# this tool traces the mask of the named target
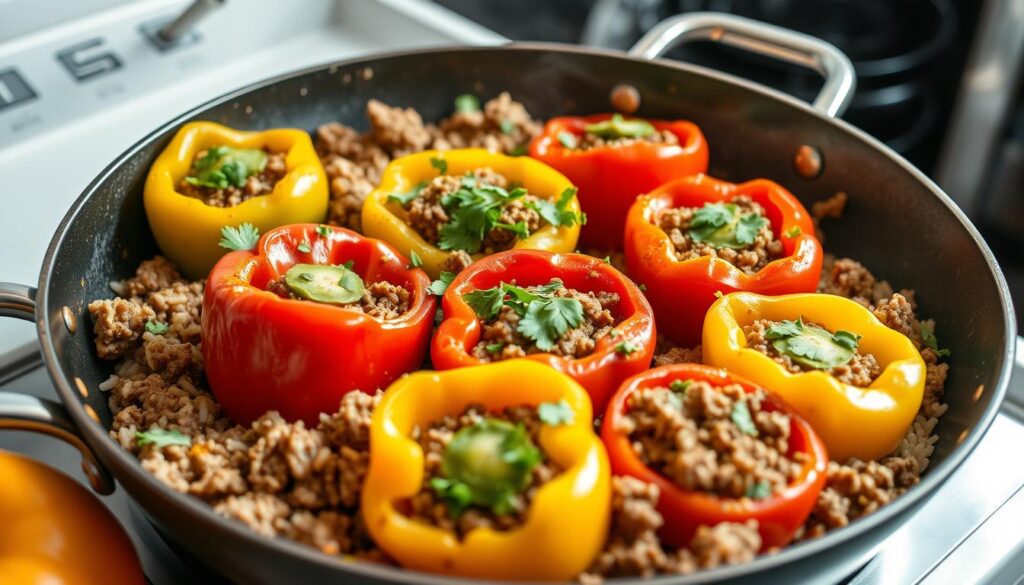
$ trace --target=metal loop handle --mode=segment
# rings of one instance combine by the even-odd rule
[[[824,86],[812,104],[814,108],[829,117],[837,117],[845,111],[852,98],[856,83],[854,67],[848,58],[832,44],[808,35],[780,27],[733,15],[713,12],[694,12],[668,18],[654,27],[629,50],[629,54],[646,59],[655,59],[679,44],[695,41],[714,41],[812,69],[820,73],[825,79]]]
[[[13,317],[28,321],[35,321],[36,295],[36,289],[29,286],[12,283],[0,282],[0,317]]]
[[[59,438],[77,448],[82,456],[82,470],[88,478],[93,490],[102,495],[112,494],[114,490],[114,482],[110,474],[101,464],[89,446],[82,440],[74,423],[70,418],[64,406],[49,400],[33,396],[8,392],[0,392],[0,429],[9,429],[33,431]]]

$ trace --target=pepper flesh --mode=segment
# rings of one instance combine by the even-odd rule
[[[638,198],[630,210],[626,222],[625,255],[628,272],[633,279],[646,287],[646,295],[654,309],[660,333],[679,345],[690,347],[699,343],[705,313],[718,296],[737,291],[747,291],[770,295],[809,292],[817,290],[823,258],[823,250],[815,235],[811,218],[798,200],[778,184],[760,179],[736,185],[703,174],[670,182]],[[659,214],[667,209],[681,207],[701,207],[707,203],[727,202],[740,195],[746,195],[763,207],[775,235],[783,244],[783,255],[751,276],[725,260],[710,255],[678,262],[671,239],[656,223]]]
[[[144,203],[151,230],[163,254],[178,265],[188,277],[195,279],[205,277],[212,267],[227,251],[219,246],[222,227],[251,223],[263,232],[285,224],[323,221],[326,215],[328,200],[327,179],[308,133],[298,129],[275,129],[258,132],[243,132],[209,122],[192,122],[183,126],[149,169],[144,190]],[[217,146],[269,150],[273,152],[286,152],[286,175],[275,184],[271,193],[250,199],[234,206],[221,208],[208,205],[199,199],[178,193],[177,187],[191,169],[197,153]]]
[[[854,301],[842,297],[822,294],[800,294],[770,297],[746,293],[735,293],[718,300],[708,312],[703,331],[703,356],[706,363],[727,369],[777,393],[808,421],[823,439],[833,459],[842,462],[851,457],[866,460],[880,459],[893,451],[906,434],[918,411],[922,400],[926,369],[921,355],[907,337],[885,326],[868,310]],[[819,324],[832,331],[845,330],[860,335],[858,350],[875,355],[882,370],[878,377],[866,388],[842,383],[825,371],[811,371],[794,374],[765,354],[749,348],[742,328],[758,319],[777,321],[798,319]]]
[[[703,135],[696,125],[687,121],[646,120],[659,132],[669,131],[679,139],[679,144],[674,145],[637,141],[624,145],[611,145],[582,150],[566,147],[559,137],[567,132],[577,139],[585,133],[586,126],[610,120],[614,114],[598,114],[584,117],[560,117],[549,120],[540,135],[531,142],[529,155],[558,170],[578,187],[580,204],[588,219],[580,238],[580,246],[610,251],[622,249],[625,217],[637,196],[646,193],[668,181],[682,176],[706,172],[708,161],[708,148]]]
[[[549,353],[529,354],[524,358],[545,364],[573,378],[587,389],[595,408],[601,411],[621,381],[648,368],[653,356],[657,339],[654,316],[648,303],[636,285],[607,262],[583,254],[556,254],[534,250],[512,250],[490,256],[475,263],[456,277],[449,286],[442,300],[444,316],[431,345],[432,364],[440,370],[478,365],[484,362],[472,355],[472,350],[480,340],[482,329],[478,316],[462,296],[473,291],[491,288],[514,280],[517,285],[523,287],[547,284],[553,278],[560,278],[564,286],[583,292],[611,292],[619,295],[620,301],[613,311],[621,320],[610,334],[599,339],[591,353],[581,358],[564,357]],[[616,345],[631,341],[633,351],[626,353],[616,351]]]
[[[699,525],[711,526],[724,522],[743,522],[755,518],[762,541],[762,551],[786,545],[807,519],[825,482],[828,457],[824,444],[810,426],[785,403],[768,391],[763,405],[766,411],[781,411],[790,415],[789,457],[801,452],[807,457],[797,478],[782,491],[762,500],[725,498],[702,492],[685,490],[666,477],[646,466],[637,454],[627,434],[617,429],[628,410],[629,396],[643,389],[668,386],[674,381],[704,381],[716,386],[740,384],[748,394],[758,387],[738,376],[724,370],[696,364],[674,364],[651,369],[624,382],[608,405],[601,430],[602,439],[609,453],[614,474],[631,476],[659,487],[658,509],[665,521],[658,533],[661,540],[675,546],[688,546]]]
[[[518,183],[532,195],[555,202],[563,192],[573,186],[564,176],[544,164],[526,157],[511,157],[481,149],[461,149],[443,152],[427,151],[402,157],[393,161],[386,167],[379,186],[364,200],[361,217],[364,234],[384,240],[406,255],[415,252],[422,261],[422,268],[433,278],[438,278],[441,272],[447,270],[446,261],[450,253],[428,242],[406,222],[407,213],[399,204],[387,201],[390,194],[408,192],[419,183],[437,177],[439,172],[432,164],[433,159],[445,160],[448,175],[459,176],[482,167],[488,167],[512,181]],[[580,230],[579,223],[568,226],[544,225],[525,239],[517,240],[512,249],[536,249],[557,252],[570,252],[575,249]],[[578,200],[574,196],[565,207],[566,211],[579,214],[580,210]],[[473,261],[482,258],[484,254],[473,254]]]
[[[315,223],[280,227],[263,235],[255,251],[236,251],[222,258],[210,273],[204,293],[202,334],[205,371],[213,393],[232,421],[245,425],[272,409],[288,420],[300,419],[314,426],[321,412],[335,412],[344,393],[354,390],[373,392],[421,364],[429,342],[435,309],[435,299],[427,290],[431,282],[422,270],[408,268],[408,260],[386,244],[341,228],[318,228],[327,235],[319,235]],[[381,321],[360,311],[306,300],[286,299],[264,289],[267,283],[285,274],[291,266],[301,263],[338,265],[352,260],[352,270],[367,282],[385,281],[405,287],[410,292],[409,309],[397,318]],[[308,253],[297,249],[301,243],[309,244]]]
[[[610,523],[611,490],[608,456],[592,429],[591,403],[583,389],[570,378],[529,360],[511,360],[503,362],[442,372],[419,372],[399,379],[387,389],[371,420],[369,469],[362,493],[361,509],[367,528],[375,542],[403,567],[430,572],[486,579],[521,580],[570,580],[589,565],[602,549]],[[424,454],[419,444],[410,437],[414,426],[423,427],[448,415],[456,415],[472,404],[481,404],[490,412],[513,406],[538,404],[566,400],[574,414],[573,421],[556,426],[543,424],[538,442],[549,459],[559,464],[564,470],[537,490],[523,525],[507,532],[478,527],[459,540],[454,533],[411,519],[399,510],[402,502],[418,493],[424,483]]]
[[[45,583],[55,585],[144,585],[146,581],[131,542],[119,523],[101,503],[78,483],[47,466],[17,454],[0,451],[0,526],[0,581],[12,584]]]

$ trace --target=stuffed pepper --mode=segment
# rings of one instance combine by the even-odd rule
[[[659,332],[679,345],[692,346],[700,342],[704,314],[717,297],[737,290],[772,295],[816,291],[823,261],[822,247],[815,237],[812,220],[796,198],[776,183],[766,180],[756,180],[737,185],[700,175],[670,182],[639,198],[630,210],[626,221],[625,256],[630,277],[643,285],[657,317]]]
[[[611,490],[607,454],[593,430],[591,405],[584,390],[571,379],[535,362],[517,360],[443,372],[420,372],[400,379],[387,389],[371,420],[369,469],[362,492],[362,515],[372,539],[400,565],[417,570],[476,578],[511,580],[570,580],[589,565],[602,548],[609,527]]]
[[[321,412],[335,412],[343,395],[353,389],[371,393],[421,365],[429,342],[436,307],[428,276],[388,245],[345,229],[303,223],[274,229],[257,240],[252,225],[225,231],[225,242],[238,249],[222,258],[210,273],[204,292],[202,323],[202,348],[206,375],[213,393],[231,420],[244,425],[274,409],[288,420],[302,420],[315,427]]]
[[[564,174],[579,190],[580,205],[589,220],[581,235],[581,247],[610,251],[621,251],[625,217],[637,196],[648,192],[669,180],[707,171],[708,148],[700,129],[691,122],[635,119],[626,119],[617,114],[600,114],[586,117],[560,117],[548,121],[541,135],[534,139],[530,147],[530,156],[547,164]]]
[[[745,377],[777,393],[809,421],[824,440],[833,459],[842,462],[853,456],[864,461],[880,459],[894,450],[906,434],[921,405],[926,372],[924,361],[910,339],[880,322],[868,309],[844,297],[820,294],[802,294],[770,297],[738,292],[718,300],[708,312],[703,331],[703,354],[705,362]]]
[[[431,345],[432,365],[441,370],[522,357],[546,364],[570,376],[586,388],[597,410],[601,410],[621,381],[649,367],[656,344],[654,317],[649,305],[636,285],[605,261],[581,254],[561,254],[532,250],[515,250],[491,256],[475,263],[452,281],[442,299],[443,319]]]
[[[259,132],[242,132],[209,122],[193,122],[183,126],[150,168],[144,188],[144,203],[150,227],[163,254],[174,262],[191,278],[203,278],[226,250],[218,246],[222,226],[250,223],[262,232],[284,224],[324,221],[327,209],[328,189],[325,173],[307,132],[297,129],[275,129]]]
[[[464,149],[444,152],[428,151],[394,160],[385,170],[380,186],[366,198],[362,210],[362,228],[367,235],[387,241],[401,252],[417,260],[433,279],[443,271],[456,272],[483,256],[510,249],[536,249],[568,253],[575,249],[583,216],[580,212],[575,189],[565,177],[540,162],[524,157],[511,157],[478,149]]]
[[[677,364],[655,368],[625,381],[607,407],[601,431],[615,475],[629,475],[659,487],[658,509],[665,520],[658,534],[664,542],[687,547],[699,526],[712,526],[724,522],[756,521],[764,550],[784,546],[804,524],[825,482],[828,457],[824,446],[809,424],[773,394],[724,370],[693,364]]]

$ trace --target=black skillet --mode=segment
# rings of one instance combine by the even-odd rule
[[[331,120],[365,128],[364,105],[370,98],[417,109],[428,121],[448,115],[455,95],[474,92],[485,99],[507,89],[537,117],[607,111],[609,91],[621,82],[636,87],[643,98],[638,115],[661,118],[687,118],[700,125],[711,147],[711,174],[736,182],[763,176],[784,184],[807,205],[841,190],[849,194],[850,204],[842,220],[827,226],[827,250],[862,261],[896,286],[917,289],[922,314],[935,318],[952,357],[945,399],[950,408],[937,427],[940,438],[923,481],[880,511],[816,540],[797,544],[748,564],[654,580],[659,583],[697,583],[733,580],[772,582],[836,581],[854,570],[940,486],[974,448],[994,418],[1006,389],[1012,363],[1015,326],[1006,283],[988,248],[970,222],[930,180],[882,144],[835,118],[845,106],[854,83],[849,61],[829,45],[805,36],[725,15],[691,14],[661,24],[628,55],[559,45],[514,45],[498,48],[463,48],[407,52],[335,63],[268,80],[214,100],[164,125],[120,156],[82,194],[62,221],[46,254],[37,288],[0,284],[0,314],[36,321],[44,362],[64,405],[15,394],[0,394],[0,427],[25,428],[59,435],[79,445],[96,490],[107,493],[113,488],[108,469],[168,538],[232,580],[249,583],[377,582],[450,583],[452,579],[334,558],[285,539],[267,539],[216,515],[202,501],[171,491],[107,436],[112,416],[99,386],[113,367],[95,356],[85,304],[111,295],[108,282],[129,277],[140,262],[159,252],[146,223],[141,194],[147,169],[180,125],[191,120],[210,120],[247,130],[282,126],[312,129]],[[695,38],[720,41],[818,69],[827,79],[814,108],[758,85],[694,66],[650,60],[677,42]],[[809,146],[821,155],[822,167],[793,165],[795,154]]]

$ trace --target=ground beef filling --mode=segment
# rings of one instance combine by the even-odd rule
[[[678,137],[673,133],[664,129],[663,131],[656,131],[648,136],[638,137],[621,137],[608,139],[585,131],[579,138],[576,145],[576,149],[581,150],[587,150],[606,147],[611,148],[620,148],[629,146],[638,143],[650,143],[664,145],[677,145],[680,143]]]
[[[183,195],[196,198],[213,207],[233,207],[255,197],[267,195],[273,191],[275,185],[287,174],[286,159],[285,153],[273,153],[268,151],[266,164],[263,170],[248,177],[240,188],[232,185],[222,189],[215,189],[207,186],[193,185],[183,178],[178,187],[178,192]],[[196,160],[200,159],[208,153],[204,150],[197,153]]]
[[[412,296],[408,289],[400,285],[396,285],[386,281],[378,281],[365,285],[362,297],[359,301],[347,304],[335,305],[341,308],[358,310],[380,320],[388,320],[397,318],[409,310]],[[285,282],[283,275],[267,283],[266,290],[274,293],[283,298],[311,302],[296,295],[291,291]]]
[[[827,370],[828,373],[842,383],[860,387],[868,387],[881,372],[881,368],[873,354],[869,353],[861,353],[858,349],[847,363]],[[794,374],[810,371],[819,371],[794,361],[790,356],[778,353],[766,335],[767,330],[779,322],[762,319],[743,327],[747,342],[749,348],[765,354]]]
[[[465,177],[473,177],[481,185],[491,185],[505,189],[510,189],[510,180],[489,168],[477,168],[462,176],[442,175],[434,178],[421,190],[419,196],[411,200],[405,207],[407,211],[407,223],[422,237],[433,246],[439,246],[442,228],[452,220],[442,203],[446,196],[459,190]],[[508,202],[502,206],[498,221],[503,224],[513,225],[521,222],[526,225],[528,231],[531,235],[544,224],[538,212],[528,206],[528,203],[537,201],[538,197],[529,194]],[[511,249],[519,239],[514,231],[502,228],[493,228],[486,233],[480,251],[484,255]]]
[[[472,349],[472,356],[484,362],[501,361],[538,353],[547,353],[570,358],[582,358],[592,353],[598,340],[610,333],[618,321],[612,310],[620,301],[619,294],[608,292],[583,292],[568,288],[561,288],[554,293],[555,298],[573,298],[579,301],[583,308],[583,320],[579,326],[568,330],[560,336],[551,349],[545,351],[537,347],[534,341],[518,332],[520,317],[511,306],[504,305],[494,319],[481,322],[481,339]],[[529,292],[536,292],[539,287],[525,287]]]
[[[457,432],[474,425],[485,418],[496,419],[524,426],[530,439],[537,448],[541,449],[539,438],[541,423],[535,407],[529,406],[510,407],[498,412],[488,412],[482,405],[471,405],[459,415],[449,415],[422,428],[418,426],[413,429],[412,437],[423,449],[425,470],[423,488],[407,502],[405,512],[411,518],[455,533],[461,538],[474,529],[484,527],[499,531],[511,530],[520,526],[525,522],[530,505],[538,490],[563,470],[558,464],[545,457],[533,468],[529,485],[513,499],[512,513],[499,515],[488,509],[472,506],[457,517],[453,517],[446,502],[441,498],[431,484],[433,478],[443,477],[442,466],[445,450]]]
[[[770,221],[761,206],[746,196],[737,196],[729,202],[737,206],[738,214],[743,215],[755,212],[765,218],[765,223],[758,231],[752,242],[738,248],[721,247],[717,248],[710,243],[694,241],[689,232],[691,222],[699,208],[689,207],[668,209],[659,214],[656,223],[668,236],[673,246],[677,261],[681,262],[705,256],[717,257],[727,261],[746,273],[751,275],[765,267],[768,263],[781,257],[783,253],[783,246],[781,240],[776,239]]]
[[[723,497],[762,499],[780,491],[797,478],[804,462],[803,454],[787,456],[791,417],[784,413],[763,409],[764,390],[746,393],[740,385],[717,387],[702,381],[682,382],[685,388],[675,391],[662,387],[639,390],[628,399],[628,412],[620,420],[618,429],[629,437],[636,452],[645,465],[665,476],[684,490],[707,492]]]

